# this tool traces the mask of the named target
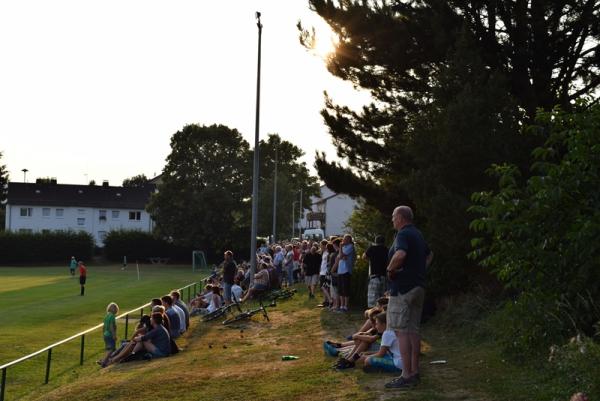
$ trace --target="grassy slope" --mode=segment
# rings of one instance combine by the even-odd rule
[[[301,292],[294,299],[282,302],[270,312],[271,321],[267,322],[257,317],[251,322],[235,327],[224,327],[219,322],[203,323],[194,318],[191,332],[181,343],[187,350],[171,358],[122,364],[103,370],[89,369],[90,374],[51,392],[36,391],[27,399],[59,400],[76,398],[83,401],[111,399],[124,400],[133,397],[140,399],[213,400],[293,400],[298,401],[319,400],[408,400],[412,401],[457,400],[537,400],[568,399],[567,395],[551,387],[544,374],[530,367],[516,367],[502,360],[493,344],[484,340],[464,340],[462,335],[469,331],[468,326],[450,333],[434,322],[426,326],[424,336],[425,343],[422,369],[423,381],[419,387],[408,392],[384,390],[383,385],[392,376],[381,374],[366,374],[357,369],[340,373],[329,368],[334,359],[323,356],[321,344],[325,338],[346,336],[358,324],[360,315],[336,315],[314,308],[315,301],[308,301]],[[281,361],[281,356],[286,354],[298,355],[301,359],[294,361]],[[446,358],[447,365],[429,365],[429,361]]]

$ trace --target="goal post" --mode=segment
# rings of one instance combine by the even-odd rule
[[[197,268],[198,269],[205,268],[207,267],[207,263],[205,254],[203,251],[195,250],[192,253],[192,260],[193,272],[195,272]]]

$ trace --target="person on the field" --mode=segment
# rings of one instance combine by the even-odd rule
[[[85,265],[84,266],[83,261],[79,261],[78,263],[79,275],[79,280],[81,289],[80,296],[84,296],[86,280],[87,276],[87,269]]]
[[[75,274],[75,270],[77,266],[77,262],[74,256],[71,257],[71,258],[69,267],[71,276],[74,276]]]

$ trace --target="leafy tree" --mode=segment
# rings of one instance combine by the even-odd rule
[[[394,236],[393,228],[390,216],[383,215],[380,211],[362,201],[350,216],[346,224],[354,238],[354,241],[361,245],[364,250],[374,241],[375,236],[380,235],[384,235],[388,244],[392,243]]]
[[[319,186],[316,177],[310,175],[305,163],[298,160],[304,154],[302,150],[290,142],[283,140],[276,134],[270,134],[266,140],[261,140],[259,145],[260,153],[259,210],[258,230],[260,234],[266,236],[272,233],[274,175],[275,156],[277,152],[277,238],[289,238],[291,235],[293,202],[300,200],[299,192],[302,188],[302,201],[303,209],[310,209],[310,197],[318,194]],[[297,202],[296,207],[296,219],[299,219],[298,206]]]
[[[496,165],[490,171],[499,177],[499,190],[478,192],[472,196],[476,204],[470,209],[479,216],[470,225],[483,237],[472,240],[475,250],[470,254],[498,277],[518,298],[514,308],[520,303],[526,305],[543,304],[534,318],[529,309],[526,317],[542,322],[534,341],[544,343],[549,332],[558,328],[565,334],[584,333],[592,337],[600,327],[600,306],[596,303],[600,296],[600,288],[596,284],[600,279],[600,250],[596,244],[600,233],[600,107],[596,106],[585,111],[567,112],[557,109],[551,112],[540,112],[533,130],[548,132],[548,138],[544,145],[534,151],[530,178],[524,179],[516,166],[508,164]],[[514,342],[519,330],[515,330],[510,336]],[[511,320],[521,320],[513,315]]]
[[[238,131],[222,125],[201,126],[197,125],[187,125],[171,137],[171,151],[162,175],[162,182],[158,187],[158,192],[153,195],[147,208],[155,220],[158,234],[184,246],[191,246],[208,252],[238,245],[246,243],[249,231],[249,218],[251,183],[250,175],[251,161],[249,146]]]
[[[123,180],[122,185],[124,187],[143,187],[148,184],[148,178],[144,175],[146,174],[141,174],[134,176]]]
[[[0,230],[4,230],[5,226],[5,204],[9,179],[8,171],[6,169],[6,165],[0,164]],[[2,152],[0,152],[0,160],[2,157]]]
[[[351,1],[309,0],[311,7],[327,21],[339,38],[336,53],[329,59],[328,68],[333,74],[369,91],[375,101],[358,112],[336,104],[327,96],[322,114],[338,151],[348,166],[329,162],[323,154],[317,155],[316,166],[320,177],[335,191],[360,197],[387,216],[395,205],[403,203],[413,206],[436,255],[434,286],[437,292],[463,290],[478,270],[465,257],[469,247],[468,214],[469,197],[472,192],[492,187],[494,183],[483,171],[494,162],[511,161],[522,169],[527,163],[529,152],[543,141],[543,135],[518,135],[520,125],[532,118],[538,107],[548,109],[557,104],[570,108],[572,100],[595,90],[600,83],[600,54],[597,42],[600,34],[599,2],[498,1]],[[311,45],[311,32],[301,31],[301,42]]]

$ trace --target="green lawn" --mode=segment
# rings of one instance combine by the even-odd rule
[[[137,275],[136,266],[129,264],[126,270],[121,270],[121,265],[89,265],[85,296],[79,296],[79,279],[70,275],[67,267],[0,267],[0,304],[5,307],[0,332],[0,366],[91,327],[101,323],[108,303],[115,302],[119,305],[121,313],[145,304],[152,298],[163,295],[172,289],[182,287],[206,276],[207,272],[192,273],[191,266],[174,266],[140,265],[140,281]],[[7,386],[5,397],[9,400],[44,382],[46,355],[42,355],[7,370]],[[50,384],[61,379],[68,372],[78,374],[80,341],[76,340],[53,350]],[[100,330],[85,336],[86,363],[98,357],[103,347]],[[119,339],[125,334],[124,321],[120,321],[118,327]],[[133,324],[139,313],[132,316]],[[187,291],[182,295],[187,299]]]

